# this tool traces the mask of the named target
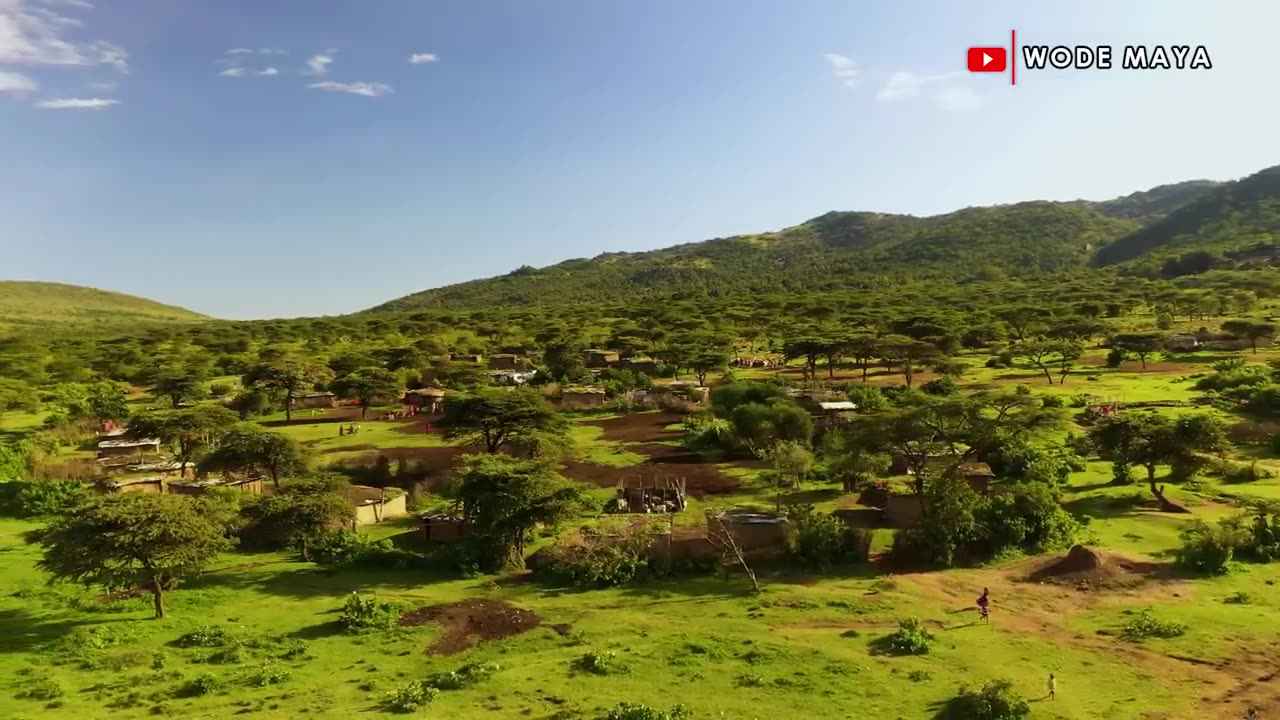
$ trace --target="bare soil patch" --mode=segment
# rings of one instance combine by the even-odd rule
[[[681,432],[668,430],[666,426],[682,422],[684,418],[682,414],[668,411],[647,413],[628,413],[618,417],[601,420],[590,421],[583,424],[594,425],[602,428],[604,439],[617,442],[640,443],[653,443],[675,439],[680,436]]]
[[[463,651],[480,642],[507,638],[524,633],[540,625],[542,620],[536,613],[499,600],[473,599],[460,602],[427,606],[402,614],[397,623],[402,626],[418,626],[430,623],[438,623],[444,632],[439,639],[427,648],[429,652],[442,655],[452,655]],[[557,632],[564,633],[555,625]]]
[[[323,410],[320,416],[311,415],[311,409],[303,409],[295,410],[291,420],[277,420],[262,422],[262,426],[271,427],[296,426],[354,421],[360,420],[360,408],[333,408]]]
[[[658,475],[671,475],[685,479],[687,492],[696,497],[712,494],[731,493],[741,485],[737,479],[724,475],[716,466],[695,460],[687,460],[677,465],[669,465],[659,462],[650,461],[640,465],[627,467],[616,467],[574,460],[563,462],[562,471],[565,476],[584,483],[601,487],[615,487],[619,481]]]

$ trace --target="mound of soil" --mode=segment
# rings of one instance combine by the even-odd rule
[[[1072,585],[1083,590],[1098,590],[1132,586],[1141,582],[1143,578],[1139,575],[1131,572],[1126,563],[1109,558],[1094,550],[1082,545],[1075,545],[1069,551],[1066,556],[1049,562],[1032,572],[1027,579],[1033,581]]]
[[[397,623],[402,626],[417,626],[434,622],[443,628],[443,635],[427,649],[430,653],[450,655],[463,651],[480,642],[511,637],[528,631],[538,626],[542,620],[537,614],[502,601],[482,599],[473,599],[460,602],[422,607],[401,615]]]

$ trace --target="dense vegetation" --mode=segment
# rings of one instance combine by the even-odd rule
[[[124,294],[64,284],[0,280],[0,327],[41,323],[65,323],[86,324],[90,323],[173,322],[199,320],[203,316],[187,310]]]

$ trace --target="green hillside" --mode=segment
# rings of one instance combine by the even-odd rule
[[[1159,186],[1149,190],[1136,192],[1126,196],[1105,201],[1097,202],[1083,201],[1083,205],[1097,210],[1107,216],[1135,220],[1145,225],[1157,221],[1210,191],[1223,185],[1223,183],[1205,180],[1194,180]]]
[[[203,315],[184,309],[121,293],[58,283],[15,281],[0,281],[0,325],[23,325],[41,323],[106,323],[187,321],[206,319]]]
[[[1104,266],[1132,261],[1149,255],[1153,260],[1193,251],[1204,251],[1220,254],[1240,253],[1256,246],[1275,245],[1275,233],[1280,233],[1280,166],[1275,166],[1235,182],[1225,183],[1201,195],[1164,217],[1102,249],[1095,257],[1095,265]]]

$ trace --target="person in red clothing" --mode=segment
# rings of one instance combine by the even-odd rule
[[[989,622],[989,607],[990,603],[989,596],[989,590],[985,587],[982,594],[977,600],[977,604],[980,610],[981,619],[985,622]]]

